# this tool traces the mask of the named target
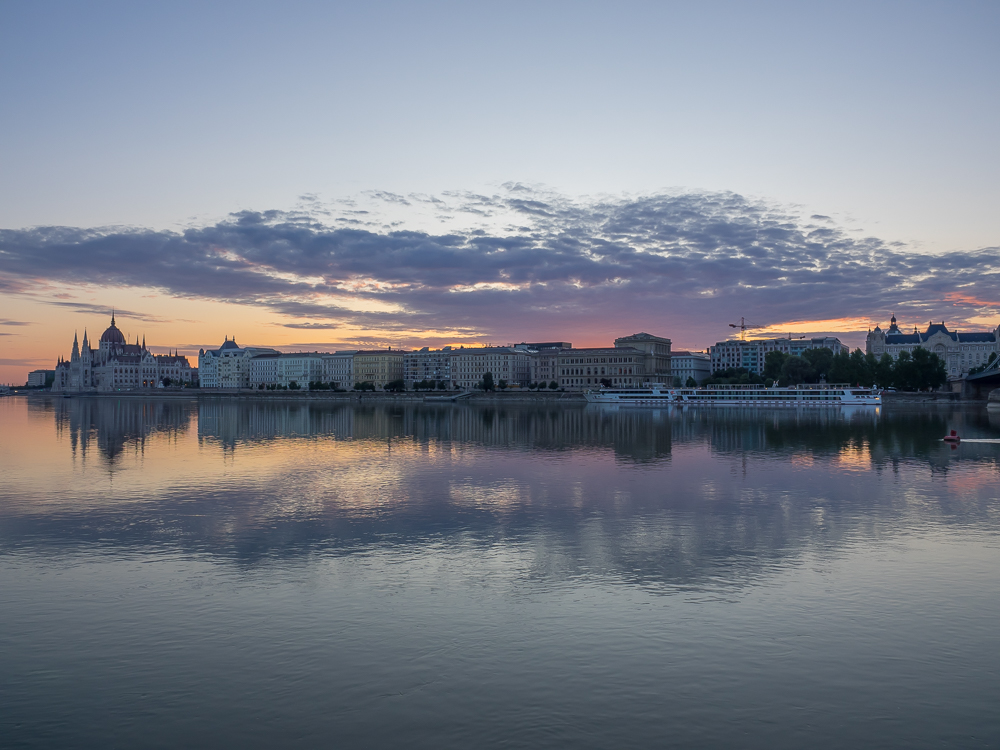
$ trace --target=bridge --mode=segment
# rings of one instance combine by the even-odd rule
[[[992,390],[1000,388],[1000,357],[997,357],[982,371],[973,375],[967,375],[964,380],[961,393],[963,398],[987,398]]]

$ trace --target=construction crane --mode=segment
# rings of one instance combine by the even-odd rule
[[[742,316],[739,324],[728,324],[731,327],[740,329],[740,339],[745,341],[745,334],[746,330],[751,329],[764,328],[767,326],[747,323]]]

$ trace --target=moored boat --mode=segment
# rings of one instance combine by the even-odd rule
[[[589,403],[612,404],[634,406],[667,406],[676,401],[676,392],[663,384],[653,384],[646,387],[617,387],[607,388],[603,387],[597,391],[587,391],[583,395]]]
[[[853,387],[848,384],[828,384],[768,387],[757,385],[720,385],[697,388],[670,388],[655,384],[644,388],[604,388],[584,394],[587,402],[644,406],[677,404],[675,405],[801,407],[832,406],[880,406],[881,400],[879,392],[870,388]]]

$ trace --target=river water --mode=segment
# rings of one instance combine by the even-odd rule
[[[604,748],[997,747],[1000,743],[1000,445],[974,442],[953,448],[939,440],[950,428],[969,438],[1000,439],[1000,423],[981,406],[792,411],[704,409],[619,411],[600,406],[341,405],[330,402],[11,397],[0,400],[0,746],[15,747],[211,747]]]

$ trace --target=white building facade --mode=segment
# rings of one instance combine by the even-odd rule
[[[256,357],[263,355],[275,355],[279,354],[275,349],[260,347],[240,348],[234,339],[230,340],[227,336],[223,344],[218,350],[199,350],[199,378],[201,387],[210,389],[221,388],[237,389],[251,387],[251,361]],[[200,376],[204,371],[205,377]]]
[[[671,356],[671,366],[674,380],[679,379],[681,385],[686,386],[689,378],[693,379],[697,385],[701,385],[704,381],[710,377],[712,372],[710,354],[702,352],[674,351]]]
[[[355,351],[338,351],[334,353],[323,355],[323,382],[336,384],[338,388],[347,389],[352,388],[355,381],[353,362]]]
[[[889,328],[884,331],[877,325],[867,336],[866,351],[879,358],[885,353],[896,359],[903,350],[911,353],[919,347],[936,354],[944,361],[949,377],[958,378],[968,374],[969,370],[987,363],[991,354],[1000,355],[1000,325],[992,331],[980,332],[949,331],[943,321],[939,324],[929,323],[925,332],[921,333],[915,328],[912,333],[904,333],[898,328],[896,318],[892,315]]]

